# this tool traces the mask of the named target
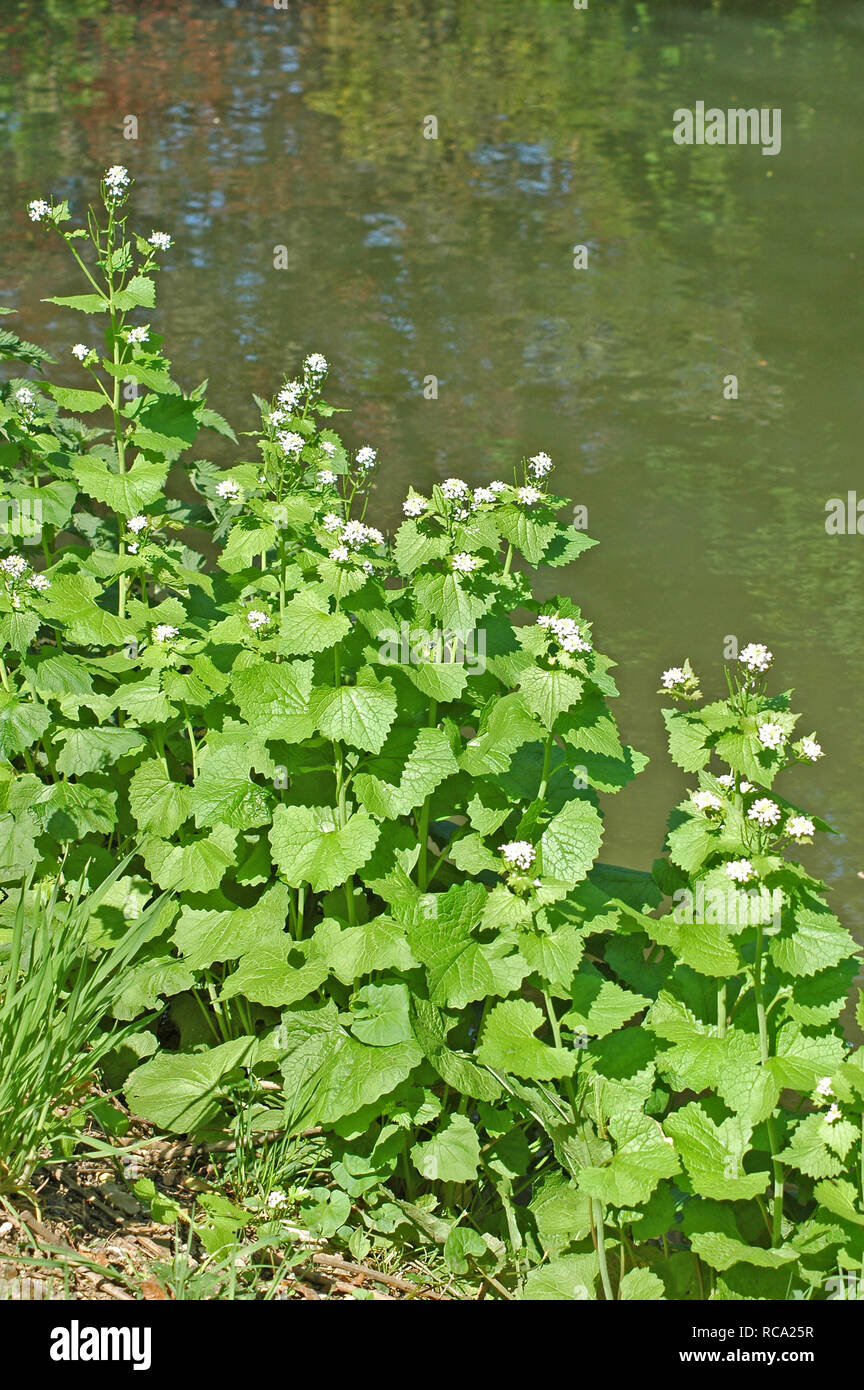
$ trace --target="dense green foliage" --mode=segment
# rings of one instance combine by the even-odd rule
[[[813,737],[794,742],[789,697],[766,694],[764,648],[746,648],[726,699],[705,705],[690,666],[664,673],[663,688],[687,707],[666,712],[672,758],[700,783],[672,816],[667,853],[651,875],[600,864],[601,798],[625,787],[646,761],[621,741],[608,703],[617,693],[610,659],[595,651],[588,622],[572,599],[535,600],[530,571],[567,565],[593,542],[557,517],[566,502],[549,491],[546,455],[523,460],[511,481],[473,490],[459,478],[406,498],[404,522],[389,540],[366,521],[375,450],[345,451],[322,393],[328,366],[317,353],[261,407],[261,430],[227,472],[200,460],[185,468],[200,502],[166,497],[169,474],[203,430],[233,431],[205,402],[205,386],[183,392],[149,324],[131,328],[128,317],[155,308],[155,272],[171,238],[127,231],[128,174],[115,167],[102,182],[102,208],[71,232],[66,205],[31,204],[31,216],[63,236],[90,284],[87,293],[52,301],[104,323],[105,349],[72,349],[92,380],[85,390],[14,378],[1,390],[0,459],[11,476],[0,601],[2,881],[15,888],[0,911],[0,929],[17,943],[7,968],[6,1011],[27,968],[21,930],[69,893],[91,891],[82,979],[114,980],[104,1033],[92,1033],[132,1111],[172,1134],[276,1134],[271,1147],[323,1130],[328,1180],[306,1196],[308,1220],[365,1252],[374,1241],[435,1241],[455,1275],[475,1266],[531,1298],[824,1297],[824,1279],[862,1263],[864,1049],[851,1050],[838,1023],[856,968],[853,940],[825,906],[820,884],[784,851],[824,829],[770,789],[785,765],[822,756]],[[41,367],[43,354],[6,333],[3,355]]]

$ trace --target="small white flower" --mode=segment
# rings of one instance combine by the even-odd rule
[[[137,534],[144,530],[148,524],[146,515],[137,515],[127,520],[127,529],[131,530],[133,533]]]
[[[131,182],[128,171],[123,165],[114,165],[109,168],[103,176],[107,191],[113,197],[119,197]]]
[[[48,217],[51,211],[50,204],[42,199],[33,199],[28,205],[28,213],[31,221],[35,222],[39,222]]]
[[[517,499],[522,505],[531,506],[541,500],[543,495],[537,488],[530,486],[521,487],[517,491]]]
[[[746,794],[753,790],[753,784],[743,779],[739,784],[739,793]]]
[[[496,494],[491,487],[478,487],[474,489],[473,498],[474,505],[477,506],[484,503],[489,504],[494,504],[497,500]]]
[[[272,410],[267,417],[267,423],[274,427],[282,423],[286,418],[286,413],[282,408],[277,408]]]
[[[416,517],[422,515],[428,506],[427,500],[421,497],[414,497],[405,500],[402,505],[403,513],[409,517]]]
[[[374,568],[372,564],[367,558],[362,561],[361,567],[366,574],[369,575],[374,573]]]
[[[551,615],[540,615],[536,620],[536,624],[542,628],[551,628],[556,619]]]
[[[815,834],[815,826],[813,822],[810,818],[803,816],[791,816],[787,822],[785,827],[786,831],[793,839],[800,840],[812,838]]]
[[[127,545],[127,553],[134,555],[138,553],[139,549],[139,543],[135,541],[131,542]]]
[[[275,1209],[287,1204],[287,1197],[285,1193],[282,1189],[275,1189],[267,1195],[265,1200],[267,1208]]]
[[[15,554],[4,557],[0,562],[0,568],[8,575],[13,578],[19,578],[29,567],[28,562],[21,556]]]
[[[304,374],[316,378],[322,377],[327,373],[328,365],[326,358],[321,353],[312,353],[307,356],[304,361]]]
[[[582,637],[578,624],[572,618],[553,618],[550,627],[563,651],[572,653],[578,651],[585,652],[591,650],[590,643]]]
[[[331,441],[325,441],[323,440],[319,442],[319,447],[321,451],[331,458],[335,456],[336,452],[336,445]]]
[[[242,490],[241,486],[236,480],[228,478],[217,484],[216,489],[217,495],[221,498],[225,499],[236,500],[240,497]]]
[[[781,815],[780,807],[774,802],[768,798],[760,798],[752,804],[748,811],[748,818],[755,821],[761,826],[766,828],[777,824]]]
[[[723,774],[717,777],[718,783],[726,788],[733,789],[735,784],[734,777],[731,773]]]
[[[339,516],[331,512],[325,515],[322,521],[323,529],[329,532],[341,531],[343,527],[343,521]]]
[[[817,1083],[815,1090],[818,1095],[826,1098],[834,1094],[831,1077],[825,1075]]]
[[[445,498],[449,500],[457,500],[467,496],[469,492],[468,486],[463,480],[456,478],[448,478],[441,485],[441,490]]]
[[[841,1118],[841,1112],[839,1106],[833,1102],[829,1109],[826,1113],[824,1117],[825,1122],[830,1125],[835,1123],[839,1119]]]
[[[268,625],[270,620],[269,615],[263,611],[254,609],[250,609],[247,613],[247,623],[252,630],[257,632]]]
[[[286,383],[277,394],[276,398],[279,405],[287,409],[293,408],[298,402],[303,393],[303,388],[300,382],[293,380]]]
[[[30,576],[27,581],[29,587],[39,592],[45,592],[50,586],[50,582],[44,574],[39,573]]]
[[[745,883],[751,880],[755,875],[755,871],[750,861],[746,859],[728,861],[724,866],[725,871],[732,881],[740,883]]]
[[[374,466],[377,456],[377,451],[369,446],[363,446],[358,451],[356,455],[356,463],[367,471]]]
[[[823,750],[820,744],[810,737],[801,739],[800,745],[803,756],[808,760],[814,762],[823,756]]]
[[[692,802],[696,809],[704,813],[711,811],[718,811],[722,809],[722,800],[709,790],[701,790],[699,791],[694,791],[691,795]]]
[[[685,678],[683,669],[676,667],[666,669],[662,674],[661,683],[664,689],[671,690],[683,682]]]
[[[88,356],[94,350],[86,345],[81,343],[77,343],[71,347],[72,355],[76,357],[82,363]]]
[[[142,327],[135,327],[127,330],[126,335],[127,341],[132,344],[140,344],[146,342],[149,336],[149,327],[144,326]]]
[[[455,572],[468,574],[477,568],[481,563],[479,559],[466,552],[460,552],[453,556],[451,562],[452,568]]]
[[[16,400],[21,406],[32,407],[35,403],[36,398],[34,392],[28,387],[21,387],[16,390],[15,396]]]
[[[349,520],[345,525],[342,532],[342,540],[348,544],[357,545],[365,543],[368,537],[368,532],[366,526],[358,520]]]
[[[172,639],[178,635],[178,628],[169,624],[158,624],[153,630],[152,636],[155,642],[164,643]]]
[[[763,747],[770,750],[777,750],[786,740],[786,733],[782,726],[769,720],[758,727],[758,738]]]
[[[166,250],[170,248],[173,243],[173,238],[168,234],[161,232],[153,231],[148,239],[149,243],[154,246],[157,250]]]
[[[550,472],[553,466],[550,456],[544,452],[541,452],[529,459],[529,464],[530,470],[536,478],[542,478]]]
[[[535,858],[535,851],[530,842],[524,841],[506,842],[499,846],[499,851],[509,865],[518,867],[523,870],[529,870]]]
[[[350,552],[347,546],[343,545],[339,545],[329,551],[329,558],[335,562],[344,563],[350,559]]]
[[[319,483],[323,485],[331,485],[337,483],[337,474],[329,469],[323,469],[318,471],[317,478]]]
[[[738,658],[739,662],[752,672],[756,671],[765,672],[770,668],[773,660],[773,655],[763,643],[749,643],[741,651]]]
[[[282,432],[277,435],[277,441],[282,449],[286,453],[299,453],[305,445],[305,440],[303,436],[295,432]]]
[[[367,526],[366,531],[366,540],[378,545],[383,544],[384,538],[382,533],[378,528]]]

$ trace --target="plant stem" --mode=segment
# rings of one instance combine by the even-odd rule
[[[767,1117],[766,1124],[772,1161],[774,1181],[773,1202],[772,1244],[775,1248],[782,1240],[782,1224],[784,1193],[784,1169],[777,1159],[778,1146],[773,1114]],[[756,948],[753,970],[753,985],[757,1011],[760,1045],[761,1062],[764,1067],[770,1059],[766,1012],[764,1003],[762,974],[763,956],[763,927],[760,923],[756,930]]]
[[[197,750],[195,742],[193,730],[188,717],[185,722],[185,727],[190,745],[191,751],[191,759],[193,779],[197,780],[198,771],[197,760]]]
[[[718,984],[717,995],[717,1027],[718,1037],[722,1039],[726,1036],[727,1019],[726,1006],[726,982],[724,981]]]
[[[596,1250],[600,1277],[605,1299],[609,1301],[614,1301],[614,1297],[608,1271],[605,1246],[604,1217],[602,1205],[597,1198],[591,1198],[591,1205],[592,1215],[596,1233]]]
[[[417,880],[421,892],[425,892],[428,885],[428,847],[431,794],[424,799],[418,827],[419,851],[418,859]],[[437,701],[431,701],[428,724],[430,728],[437,724]]]

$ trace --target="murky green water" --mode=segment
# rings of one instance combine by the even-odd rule
[[[803,804],[841,828],[831,845],[803,851],[836,889],[836,905],[850,924],[864,925],[861,686],[864,670],[864,535],[825,535],[825,501],[864,486],[862,471],[862,198],[860,174],[864,8],[853,0],[722,0],[701,4],[589,2],[582,12],[565,0],[326,0],[276,10],[270,0],[82,0],[0,1],[0,195],[6,212],[0,262],[0,300],[22,311],[14,326],[51,346],[64,363],[81,327],[39,298],[75,289],[63,256],[26,219],[25,200],[49,192],[80,207],[108,163],[125,162],[137,178],[142,221],[177,238],[161,288],[160,325],[188,386],[209,375],[212,403],[241,428],[252,424],[251,392],[270,394],[280,373],[315,348],[334,362],[330,399],[354,408],[345,429],[353,443],[374,442],[385,460],[377,498],[380,523],[395,522],[404,488],[454,471],[480,483],[499,475],[515,457],[544,448],[559,464],[558,487],[589,508],[589,531],[603,543],[570,573],[602,647],[620,658],[620,721],[628,739],[652,755],[650,769],[609,807],[605,857],[646,867],[660,848],[666,816],[683,782],[665,757],[656,673],[689,654],[708,688],[719,689],[724,638],[767,641],[829,756],[796,776]],[[782,153],[771,159],[753,147],[677,147],[671,140],[673,110],[705,105],[782,108]],[[723,400],[723,377],[738,376],[739,400]],[[573,245],[588,246],[588,269],[573,269]],[[123,140],[124,116],[138,117],[138,141]],[[438,400],[423,399],[423,378],[438,377]],[[422,138],[426,116],[438,117],[438,140]],[[287,247],[288,269],[273,269],[275,246]]]

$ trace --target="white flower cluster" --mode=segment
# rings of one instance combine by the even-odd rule
[[[730,790],[735,790],[735,779],[733,774],[729,773],[720,775],[716,778],[719,784]],[[753,785],[745,780],[741,780],[737,787],[740,793],[745,794],[753,789]]]
[[[337,537],[339,543],[329,551],[329,557],[337,563],[347,563],[352,557],[352,552],[366,545],[382,545],[384,541],[383,534],[379,529],[369,526],[358,520],[351,520],[344,522],[336,513],[327,513],[321,522],[325,530]],[[362,560],[362,566],[367,574],[372,572],[371,562],[367,559]]]
[[[45,592],[50,586],[50,580],[42,573],[27,573],[30,569],[29,563],[23,556],[12,554],[0,559],[0,571],[6,576],[4,588],[10,595],[13,608],[17,610],[21,608],[21,599],[18,590],[19,582],[23,580],[27,588],[38,593]]]
[[[238,501],[242,494],[242,489],[240,484],[234,479],[228,478],[218,483],[216,487],[217,496],[225,500]]]
[[[539,479],[544,477],[552,470],[553,466],[550,456],[544,452],[541,452],[529,459],[529,469],[535,478]]]
[[[787,735],[782,726],[772,721],[768,721],[758,726],[758,738],[764,748],[774,751],[778,750],[786,741]]]
[[[781,809],[775,802],[768,798],[759,798],[750,807],[747,814],[749,819],[756,821],[762,828],[768,828],[777,824],[781,817]]]
[[[815,1088],[816,1095],[827,1098],[834,1094],[830,1076],[825,1076],[820,1079]]]
[[[786,823],[785,828],[786,833],[794,840],[799,841],[810,839],[815,835],[815,824],[809,817],[798,815],[789,818]]]
[[[454,555],[451,560],[451,564],[452,568],[455,572],[468,574],[481,566],[482,560],[466,552],[461,552]]]
[[[258,632],[269,624],[270,618],[266,612],[255,609],[249,609],[246,616],[248,625],[253,632]]]
[[[581,652],[588,652],[592,649],[590,642],[585,639],[578,624],[571,618],[563,618],[550,615],[540,615],[536,621],[536,625],[548,631],[562,650],[568,653]]]
[[[173,238],[168,234],[161,232],[153,231],[147,241],[158,250],[168,250],[173,243]]]
[[[685,678],[684,670],[679,667],[672,667],[663,672],[661,678],[661,682],[664,689],[671,690],[675,688],[683,682]]]
[[[131,179],[127,169],[121,165],[113,165],[104,174],[103,179],[108,197],[113,200],[119,200],[125,193],[131,183]]]
[[[770,667],[773,660],[773,655],[763,643],[749,643],[739,653],[738,660],[749,672],[766,672]]]
[[[499,850],[508,866],[528,870],[534,862],[535,856],[535,851],[530,842],[524,841],[506,842],[499,846]]]
[[[728,861],[724,866],[725,871],[729,877],[733,882],[742,883],[748,882],[755,877],[755,871],[751,862],[747,859],[743,859],[738,860]]]
[[[356,462],[359,467],[365,471],[369,471],[374,467],[377,457],[377,451],[368,445],[362,447],[357,451],[356,458]]]
[[[137,537],[145,530],[148,525],[148,518],[143,515],[138,515],[131,518],[127,521],[127,528]],[[127,552],[133,554],[137,554],[140,542],[137,539],[127,544]]]
[[[462,500],[468,497],[469,491],[468,485],[463,480],[456,478],[447,478],[441,485],[441,491],[445,498],[451,501]]]
[[[36,222],[40,222],[46,219],[51,213],[51,205],[43,199],[33,199],[28,205],[28,213],[31,221]]]
[[[814,762],[823,756],[823,750],[820,744],[810,737],[800,739],[799,747],[803,757],[809,761]]]
[[[327,469],[318,470],[317,477],[318,483],[323,486],[326,485],[335,485],[338,480],[338,476],[333,470]]]
[[[304,370],[304,383],[316,387],[322,382],[328,371],[328,361],[321,353],[311,353],[305,358],[303,366]]]
[[[28,424],[34,420],[36,413],[35,409],[37,398],[33,390],[27,386],[22,386],[15,391],[14,401],[17,412],[22,422]]]
[[[166,643],[176,637],[179,631],[177,627],[170,624],[158,624],[153,628],[152,635],[154,641],[160,643]]]
[[[82,343],[77,343],[71,347],[72,355],[76,357],[79,361],[83,363],[91,353],[95,350]]]
[[[413,518],[421,515],[427,510],[429,503],[424,497],[415,496],[405,500],[402,505],[403,513],[407,516]]]
[[[128,343],[133,344],[141,344],[146,342],[149,337],[149,326],[144,326],[140,327],[134,327],[126,331],[126,338]]]
[[[303,436],[295,432],[281,432],[276,435],[278,444],[285,454],[299,454],[306,442]]]
[[[303,392],[303,386],[298,380],[291,380],[284,385],[277,394],[276,398],[279,406],[286,410],[291,410],[298,404]]]
[[[720,811],[723,805],[722,800],[712,792],[707,790],[700,790],[691,793],[691,801],[698,811],[705,813]]]
[[[543,499],[543,493],[532,485],[517,488],[516,497],[518,502],[523,505],[528,506],[532,506]]]

